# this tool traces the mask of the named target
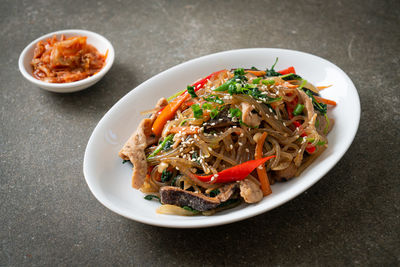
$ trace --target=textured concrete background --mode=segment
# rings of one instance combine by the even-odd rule
[[[343,265],[400,266],[400,182],[399,177],[400,55],[400,1],[393,1],[142,1],[0,1],[1,119],[0,138],[0,237],[1,243],[0,266],[15,265],[132,265],[143,266],[208,265],[339,266]],[[241,222],[215,228],[184,230],[158,228],[128,220],[106,209],[94,198],[85,182],[82,171],[83,155],[89,136],[99,120],[112,105],[133,88],[154,75],[181,62],[218,51],[248,47],[280,47],[308,52],[330,60],[344,70],[355,83],[361,98],[362,114],[359,130],[353,144],[339,163],[320,181],[305,193],[286,204],[269,212]],[[100,83],[85,91],[63,95],[46,92],[30,85],[19,73],[17,63],[19,54],[28,43],[46,33],[67,28],[81,28],[97,32],[107,37],[116,49],[115,65]]]

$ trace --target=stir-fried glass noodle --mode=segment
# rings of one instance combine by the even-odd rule
[[[327,105],[337,105],[334,101],[319,97],[319,91],[326,87],[316,87],[296,74],[293,67],[280,71],[275,71],[273,66],[265,71],[254,69],[238,69],[218,71],[196,82],[185,90],[176,94],[168,99],[161,98],[154,109],[142,113],[152,115],[143,120],[119,153],[121,158],[133,163],[132,186],[147,194],[145,200],[158,199],[162,204],[157,211],[164,214],[191,215],[201,214],[210,215],[217,211],[235,206],[242,202],[253,203],[261,201],[263,197],[272,193],[270,185],[276,182],[286,181],[297,176],[325,150],[328,144],[327,135],[333,125],[333,119],[327,117]]]

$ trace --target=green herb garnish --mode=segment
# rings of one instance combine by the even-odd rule
[[[170,149],[170,148],[173,143],[173,141],[172,141],[174,136],[175,135],[171,134],[164,138],[164,139],[157,147],[154,151],[154,152],[150,154],[147,158],[149,159],[149,158],[153,157],[163,150],[167,150]]]
[[[198,97],[195,92],[195,87],[193,86],[187,86],[187,92],[192,96],[190,97],[194,98]]]
[[[212,197],[216,197],[219,193],[220,195],[220,190],[219,189],[215,189],[211,191],[210,190],[209,196]]]
[[[280,76],[281,74],[275,71],[274,68],[278,61],[278,58],[276,58],[275,62],[269,70],[267,67],[266,72],[266,76],[269,77],[276,76]]]
[[[165,170],[164,170],[161,175],[161,181],[164,183],[169,181],[172,177],[173,173],[171,171]]]
[[[188,206],[183,206],[182,208],[188,211],[190,211],[196,214],[200,212],[200,211],[194,209]]]
[[[261,80],[261,78],[256,78],[252,80],[252,83],[255,84],[259,84]]]
[[[158,198],[158,196],[149,194],[150,195],[147,195],[143,198],[146,200],[150,200],[148,201],[155,199],[157,199],[161,204],[161,200],[159,196]]]
[[[229,111],[229,113],[232,118],[234,117],[241,118],[242,114],[241,110],[238,108],[230,108]]]
[[[326,115],[327,111],[327,105],[323,103],[318,103],[315,98],[311,90],[306,89],[305,91],[308,96],[312,99],[312,101],[314,108],[315,109],[321,113],[322,115]],[[326,120],[329,121],[329,119]]]
[[[234,75],[240,76],[241,75],[245,75],[245,72],[243,68],[238,68],[234,70]]]
[[[198,155],[197,151],[194,151],[191,156],[192,159],[199,164],[201,164],[199,155]]]

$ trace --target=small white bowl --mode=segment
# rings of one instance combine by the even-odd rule
[[[115,55],[114,49],[111,43],[104,37],[96,33],[90,31],[71,29],[69,30],[65,30],[49,33],[31,42],[22,52],[19,58],[19,70],[25,78],[33,84],[43,89],[54,92],[65,93],[74,92],[85,89],[91,86],[100,80],[110,69],[113,63]],[[32,73],[33,69],[30,63],[33,57],[35,47],[38,42],[44,40],[48,39],[55,35],[60,38],[62,34],[66,37],[81,36],[87,36],[87,43],[92,45],[102,54],[108,53],[105,63],[105,65],[99,72],[94,75],[78,81],[66,83],[50,83],[39,80],[33,77]]]

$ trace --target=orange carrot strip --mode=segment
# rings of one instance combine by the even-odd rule
[[[172,119],[175,115],[175,114],[178,109],[182,104],[190,95],[186,92],[185,93],[177,97],[166,106],[161,112],[154,122],[152,128],[153,133],[157,135],[157,136],[161,135],[163,128],[168,120]]]
[[[288,88],[295,88],[299,87],[299,85],[295,85],[288,82],[284,82],[283,85],[284,86]]]
[[[264,196],[266,196],[272,193],[272,192],[267,174],[264,163],[258,167],[257,168],[257,172],[259,180],[261,184],[261,188]],[[257,141],[255,155],[255,159],[261,159],[262,157],[262,152],[265,140],[267,136],[267,132],[264,132]]]
[[[317,101],[317,102],[326,104],[335,106],[338,104],[335,101],[323,98],[318,96],[314,96],[314,97]]]
[[[333,85],[330,85],[326,86],[317,86],[317,89],[322,90],[330,87]]]
[[[189,126],[176,126],[178,127],[174,127],[169,130],[169,134],[170,133],[176,134],[180,132],[188,135],[197,134],[199,131],[199,127]]]
[[[263,76],[267,73],[264,71],[248,70],[245,70],[246,73],[250,73],[256,76]]]

